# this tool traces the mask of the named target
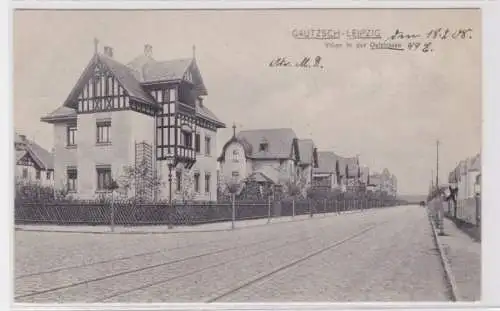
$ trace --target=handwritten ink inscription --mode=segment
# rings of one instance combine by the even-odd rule
[[[286,57],[278,57],[274,59],[269,63],[269,67],[288,67],[311,68],[323,68],[322,64],[321,63],[322,57],[320,56],[316,56],[313,61],[310,57],[305,57],[297,61],[293,61]]]
[[[300,40],[320,40],[324,41],[324,47],[331,49],[342,49],[340,48],[353,49],[388,50],[403,52],[419,52],[426,53],[433,52],[445,41],[458,41],[471,40],[473,37],[473,28],[459,28],[455,29],[443,27],[437,27],[419,32],[413,32],[402,29],[397,29],[385,33],[379,29],[350,29],[346,30],[336,29],[315,29],[309,28],[292,30],[292,38]]]

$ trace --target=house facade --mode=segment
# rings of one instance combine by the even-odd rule
[[[104,47],[104,53],[99,53],[97,49],[63,105],[40,119],[54,126],[54,180],[56,188],[65,188],[79,199],[93,199],[103,194],[108,194],[112,181],[117,181],[120,187],[118,191],[123,197],[139,197],[150,200],[164,200],[171,199],[216,200],[217,164],[215,155],[217,130],[226,126],[206,107],[204,101],[207,91],[197,65],[194,52],[192,58],[158,61],[153,58],[152,45],[145,45],[144,53],[125,64],[114,59],[112,47]],[[172,181],[172,190],[168,181],[170,174]]]
[[[359,164],[359,159],[356,157],[342,157],[330,151],[320,151],[318,154],[318,168],[314,169],[313,177],[315,186],[325,189],[337,189],[343,192],[350,191],[354,191],[359,187],[361,180],[361,167]]]
[[[449,174],[448,183],[453,187],[458,188],[457,193],[457,200],[459,201],[469,199],[475,197],[475,184],[480,184],[481,168],[481,155],[477,154],[476,156],[465,159],[459,162],[455,169]]]
[[[369,175],[368,189],[374,192],[379,192],[384,193],[389,196],[393,197],[397,196],[398,190],[397,182],[397,178],[393,173],[392,175],[386,167],[381,173],[373,173]]]
[[[327,190],[331,190],[340,188],[339,177],[337,171],[338,160],[338,156],[334,152],[326,151],[318,151],[318,167],[313,169],[313,183],[314,187]]]
[[[312,179],[312,171],[317,162],[316,149],[313,140],[299,140],[293,130],[288,128],[278,129],[269,129],[247,130],[236,133],[233,126],[233,136],[223,147],[219,158],[220,172],[220,184],[223,189],[229,183],[243,183],[252,180],[258,183],[286,186],[292,183],[300,184],[301,189],[305,189],[310,186]]]
[[[15,176],[16,182],[36,183],[42,186],[52,186],[54,181],[54,167],[53,154],[40,146],[35,142],[26,138],[26,136],[16,133],[14,141],[15,145]]]

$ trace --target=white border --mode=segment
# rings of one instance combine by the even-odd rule
[[[500,226],[496,225],[500,218],[500,201],[493,196],[499,190],[497,180],[500,176],[500,149],[494,139],[496,133],[500,133],[500,124],[494,121],[500,120],[500,97],[498,93],[500,89],[500,81],[499,77],[500,67],[497,59],[500,54],[499,32],[500,4],[494,1],[338,1],[265,1],[136,1],[129,0],[101,1],[16,1],[8,2],[0,0],[1,5],[6,4],[6,13],[0,19],[9,22],[10,28],[3,28],[2,36],[8,39],[8,49],[2,49],[3,72],[9,74],[3,82],[8,85],[2,94],[8,95],[2,106],[7,108],[0,116],[2,118],[0,136],[4,145],[9,144],[9,155],[1,154],[5,166],[3,172],[11,172],[1,175],[8,178],[2,179],[0,187],[5,204],[1,208],[3,214],[1,218],[4,222],[2,238],[3,254],[9,253],[12,260],[11,250],[13,230],[12,165],[13,147],[12,102],[12,9],[184,9],[241,9],[266,8],[423,8],[480,7],[483,13],[483,85],[484,89],[483,116],[483,148],[482,152],[483,172],[483,207],[483,229],[482,256],[483,260],[482,279],[482,303],[340,303],[248,304],[144,304],[41,305],[11,305],[13,280],[11,268],[14,263],[6,260],[8,256],[2,256],[1,262],[9,272],[2,274],[2,301],[15,310],[191,310],[195,309],[214,310],[302,310],[347,309],[351,310],[376,309],[406,310],[411,309],[482,309],[500,307],[500,259],[496,252],[500,247]]]

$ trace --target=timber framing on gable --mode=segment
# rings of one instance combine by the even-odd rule
[[[132,96],[120,79],[126,79],[115,74],[116,69],[110,66],[96,53],[89,63],[67,98],[64,105],[68,107],[76,109],[78,114],[85,113],[90,113],[106,111],[132,110],[149,115],[153,116],[157,108],[152,98],[150,102],[136,96]],[[140,86],[137,84],[138,93],[144,93],[142,89],[139,90]],[[112,60],[106,60],[111,64]]]

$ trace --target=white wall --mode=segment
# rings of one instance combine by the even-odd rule
[[[55,123],[54,127],[54,184],[55,188],[61,190],[65,190],[67,186],[67,174],[66,170],[68,166],[77,166],[77,149],[72,147],[67,147],[67,123]],[[76,139],[78,139],[79,133],[78,130],[76,134]]]
[[[112,176],[116,179],[123,174],[123,171],[126,166],[133,164],[134,158],[133,147],[134,149],[134,138],[132,130],[138,119],[138,113],[131,111],[116,111],[112,112],[103,112],[88,114],[78,114],[78,128],[76,140],[77,144],[78,182],[78,197],[82,199],[92,199],[99,195],[97,191],[97,178],[96,165],[111,165]],[[108,145],[99,145],[96,143],[97,131],[96,121],[103,119],[111,119],[111,143]]]
[[[245,155],[244,149],[241,144],[234,142],[227,146],[225,153],[224,159],[220,165],[221,169],[221,181],[233,180],[233,172],[239,172],[238,181],[246,178],[249,174],[247,162]],[[236,159],[232,153],[237,152],[237,157]]]

